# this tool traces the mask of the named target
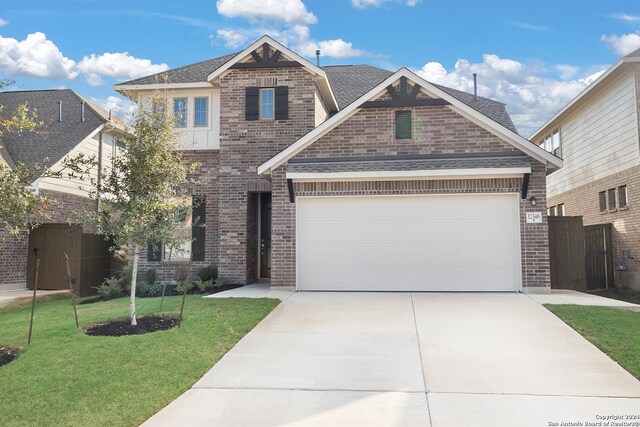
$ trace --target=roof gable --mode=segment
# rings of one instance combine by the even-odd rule
[[[263,164],[258,169],[259,174],[267,174],[328,133],[334,128],[360,111],[364,103],[378,98],[387,91],[387,87],[400,81],[403,77],[418,85],[425,94],[434,99],[440,99],[448,103],[449,108],[522,151],[545,164],[549,165],[551,169],[562,167],[562,160],[545,151],[510,129],[483,114],[437,86],[423,79],[406,68],[402,68],[393,74],[343,109],[338,113]]]
[[[46,127],[42,133],[25,132],[19,135],[10,133],[3,136],[3,144],[11,159],[16,163],[34,164],[38,163],[50,168],[65,156],[82,141],[103,127],[109,121],[96,112],[92,105],[85,103],[84,122],[82,118],[82,104],[84,99],[71,89],[64,90],[49,90],[0,92],[0,104],[4,106],[4,114],[11,114],[21,105],[25,103],[37,112],[37,121],[43,121]],[[59,121],[59,111],[62,106],[62,121]]]

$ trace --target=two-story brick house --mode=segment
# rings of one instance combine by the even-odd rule
[[[549,291],[549,276],[546,213],[546,173],[562,166],[561,160],[517,134],[503,104],[430,83],[405,68],[394,73],[365,65],[318,67],[266,35],[240,52],[116,85],[116,89],[142,105],[159,89],[168,90],[184,136],[184,157],[199,162],[198,183],[192,190],[193,197],[203,201],[194,212],[207,226],[194,230],[192,245],[185,258],[190,258],[194,268],[211,263],[218,264],[221,275],[238,284],[270,279],[272,286],[288,286],[308,290],[354,290]],[[142,267],[168,271],[165,253],[148,253]]]
[[[547,181],[548,203],[550,215],[582,216],[585,225],[612,224],[612,231],[615,271],[615,284],[640,289],[640,211],[636,205],[637,198],[640,193],[640,149],[639,126],[640,48],[622,58],[536,131],[530,138],[533,142],[563,158],[565,166],[549,175]]]

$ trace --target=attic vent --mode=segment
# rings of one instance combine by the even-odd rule
[[[277,85],[277,78],[275,77],[266,77],[264,78],[258,78],[256,81],[256,86],[259,87],[276,87]]]

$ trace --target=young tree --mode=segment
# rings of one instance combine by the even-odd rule
[[[186,202],[190,205],[190,197],[187,176],[188,171],[196,165],[186,166],[178,151],[180,134],[174,127],[174,118],[167,110],[167,98],[159,95],[154,100],[155,107],[152,112],[142,107],[132,125],[133,132],[123,138],[125,149],[114,161],[112,170],[103,174],[101,186],[93,196],[101,196],[102,213],[89,213],[89,218],[96,226],[96,232],[112,237],[115,247],[128,246],[133,252],[133,270],[130,293],[130,314],[132,326],[137,324],[135,303],[137,272],[141,247],[148,242],[155,244],[174,241],[175,230],[183,223]]]

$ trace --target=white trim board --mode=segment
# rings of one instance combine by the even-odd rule
[[[341,181],[411,180],[473,178],[473,179],[490,178],[519,178],[527,173],[531,173],[531,167],[522,167],[520,168],[491,168],[457,169],[419,170],[401,171],[367,171],[345,172],[309,173],[302,173],[288,172],[286,177],[296,182]]]
[[[402,68],[395,73],[304,136],[294,143],[258,167],[258,175],[269,174],[275,169],[328,133],[333,129],[357,113],[363,103],[382,94],[389,85],[404,77],[420,85],[422,90],[430,96],[443,99],[450,103],[448,107],[510,144],[548,166],[555,168],[562,168],[563,160],[555,156],[521,136],[465,104],[417,75],[406,68]]]

